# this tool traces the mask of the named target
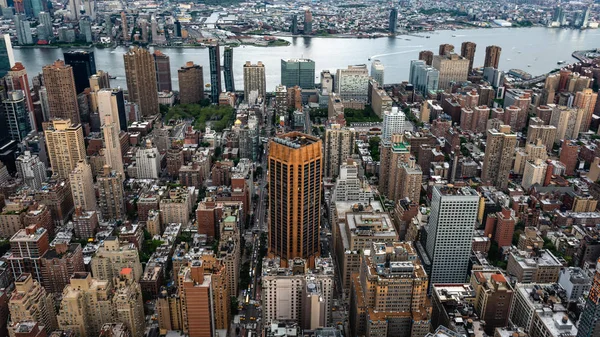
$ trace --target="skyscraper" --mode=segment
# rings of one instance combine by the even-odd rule
[[[393,134],[399,134],[404,132],[405,128],[405,116],[404,112],[398,109],[398,107],[392,107],[392,111],[385,111],[383,117],[382,140],[390,140]]]
[[[340,166],[351,156],[354,151],[355,138],[354,129],[350,128],[342,128],[340,124],[331,124],[329,128],[325,131],[324,158],[324,176],[329,177],[337,177],[339,174]]]
[[[16,90],[7,92],[7,98],[3,102],[4,111],[7,124],[9,137],[13,140],[20,142],[32,131],[32,122],[28,111],[24,93],[24,90]]]
[[[45,134],[48,151],[48,155],[53,173],[56,173],[61,179],[67,179],[79,161],[86,161],[86,154],[82,126],[79,124],[72,124],[70,120],[60,120],[56,119],[48,123],[45,130]]]
[[[314,265],[314,259],[320,255],[319,240],[319,230],[321,218],[320,206],[321,202],[322,178],[322,142],[318,138],[297,132],[291,132],[272,139],[270,143],[268,163],[269,175],[269,256],[280,256],[282,264],[287,265],[288,260],[298,257],[307,259],[310,266]]]
[[[0,40],[0,77],[4,77],[11,68],[15,64],[14,55],[10,38],[10,34],[3,34]]]
[[[79,108],[77,98],[77,91],[74,79],[73,68],[60,59],[51,64],[43,67],[43,72],[44,82],[47,93],[49,109],[51,118],[69,119],[74,124],[80,124]]]
[[[431,263],[430,285],[438,283],[462,283],[466,280],[473,234],[476,224],[480,197],[477,192],[469,187],[449,187],[435,186],[432,191],[431,210],[427,235],[426,251]]]
[[[467,81],[469,69],[469,60],[453,53],[447,53],[443,55],[434,55],[432,66],[439,71],[439,82],[438,87],[440,90],[444,90],[450,87],[454,83],[458,83]]]
[[[17,36],[17,38],[19,45],[26,45],[33,44],[33,40],[32,35],[30,23],[27,19],[24,14],[17,14],[13,17]]]
[[[84,36],[85,38],[85,42],[89,43],[93,43],[93,38],[91,26],[92,26],[92,22],[89,16],[85,15],[87,16],[82,16],[79,20],[79,26],[80,34]]]
[[[447,55],[448,54],[454,53],[454,45],[450,44],[442,44],[439,46],[439,50],[438,55],[443,56]]]
[[[509,180],[509,174],[512,167],[512,160],[514,155],[514,151],[517,144],[516,134],[512,132],[510,126],[506,125],[501,125],[499,130],[491,129],[487,130],[487,140],[481,178],[483,182],[488,181],[500,189],[507,189]]]
[[[171,75],[170,64],[170,58],[159,50],[155,50],[153,54],[155,67],[156,71],[156,75],[157,87],[159,92],[165,91],[170,92],[172,91]]]
[[[312,34],[313,30],[313,21],[312,14],[309,9],[305,11],[304,20],[304,29],[303,33],[306,35]]]
[[[266,96],[266,81],[265,68],[264,64],[260,61],[256,64],[252,64],[248,60],[243,67],[244,81],[244,99],[250,103],[255,103],[249,101],[253,91],[257,92],[258,96],[264,99]]]
[[[235,92],[235,83],[233,73],[233,47],[225,47],[224,52],[224,62],[223,67],[225,86],[225,90],[232,93]]]
[[[303,89],[315,89],[315,61],[308,59],[281,59],[281,84],[289,88],[296,86],[298,86]]]
[[[74,206],[82,209],[88,211],[96,210],[96,197],[91,166],[86,161],[79,161],[69,176],[69,180],[73,198]]]
[[[129,101],[136,103],[139,107],[142,116],[154,116],[159,114],[158,91],[156,78],[156,71],[152,54],[146,49],[135,47],[124,54],[124,62],[128,92],[129,97]]]
[[[471,73],[473,68],[473,64],[475,56],[476,50],[476,44],[473,42],[463,42],[461,46],[461,56],[469,60],[469,73]]]
[[[198,103],[204,98],[204,87],[203,70],[202,66],[194,64],[192,61],[188,61],[185,66],[181,67],[178,71],[179,87],[179,96],[181,104]]]
[[[347,67],[347,69],[337,69],[335,80],[335,92],[339,94],[343,101],[357,101],[367,103],[368,99],[369,79],[369,75],[367,66],[363,64],[364,65],[352,65]]]
[[[577,337],[592,337],[600,334],[600,260],[598,260],[595,274],[589,294],[586,299],[585,308],[584,308],[579,321]]]
[[[424,50],[424,51],[419,52],[419,60],[421,60],[425,62],[428,66],[431,66],[433,61],[433,52],[428,50]]]
[[[490,67],[495,69],[499,69],[498,68],[501,52],[501,47],[493,45],[491,46],[487,46],[486,49],[485,59],[484,63],[484,67]]]
[[[424,94],[426,94],[430,91],[434,91],[438,90],[439,80],[439,76],[440,72],[436,69],[426,64],[426,61],[420,60],[412,60],[410,66],[409,82],[414,85],[415,90]]]
[[[84,91],[89,85],[89,77],[96,73],[96,69],[94,53],[93,51],[84,51],[80,50],[78,51],[68,51],[64,53],[65,64],[71,66],[73,73],[76,89],[76,93],[78,94]]]
[[[298,16],[297,14],[293,14],[292,17],[292,22],[290,28],[290,30],[293,35],[297,35],[298,33]]]
[[[398,11],[395,7],[391,9],[389,19],[389,25],[388,29],[390,33],[395,34],[397,29],[397,21],[398,15]]]
[[[45,332],[50,333],[57,328],[57,323],[52,294],[48,294],[38,281],[34,281],[31,274],[25,273],[18,276],[15,280],[15,289],[12,294],[9,304],[10,315],[11,323],[15,324],[22,321],[35,321],[44,326]]]
[[[385,70],[383,63],[382,64],[380,60],[373,60],[373,61],[371,65],[371,77],[375,80],[376,80],[379,85],[379,86],[383,87],[384,83],[384,68]]]
[[[25,68],[21,62],[16,62],[13,67],[11,67],[6,76],[5,79],[8,90],[20,90],[24,93],[28,111],[34,111],[33,101],[31,95],[31,90],[30,90],[27,72]]]
[[[121,12],[121,16],[122,32],[122,37],[125,42],[129,41],[130,39],[127,22],[126,14],[123,10],[123,12]]]
[[[35,190],[40,188],[42,184],[46,179],[46,168],[44,163],[40,160],[38,156],[34,154],[32,155],[30,151],[26,151],[22,154],[16,159],[16,163],[17,171],[19,176],[23,181],[26,185]]]
[[[211,99],[212,103],[218,103],[220,94],[222,89],[221,82],[221,78],[220,51],[218,43],[217,45],[210,45],[209,48],[210,72],[211,90]]]

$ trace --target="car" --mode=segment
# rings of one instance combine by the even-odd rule
[[[253,321],[257,319],[253,316],[251,316],[250,319],[252,321]]]

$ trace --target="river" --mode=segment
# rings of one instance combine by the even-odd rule
[[[503,70],[519,67],[535,76],[555,69],[559,60],[574,62],[571,53],[576,50],[586,50],[600,47],[600,30],[587,30],[555,29],[535,27],[526,28],[473,29],[450,31],[438,31],[427,34],[430,38],[406,36],[372,39],[283,37],[292,44],[282,47],[265,47],[243,46],[234,49],[234,74],[237,91],[243,89],[242,67],[245,61],[257,62],[262,61],[266,66],[267,90],[272,91],[280,82],[280,59],[285,58],[310,58],[316,62],[316,83],[321,69],[327,69],[333,72],[338,68],[344,68],[348,65],[368,63],[370,69],[369,58],[381,60],[385,67],[385,83],[398,83],[408,78],[410,60],[417,59],[419,50],[431,50],[436,54],[441,43],[452,43],[459,54],[461,42],[470,41],[477,43],[475,66],[481,66],[485,57],[485,46],[495,44],[503,48],[499,67]],[[208,49],[190,48],[159,48],[170,57],[173,83],[173,89],[178,91],[177,69],[188,61],[192,61],[203,66],[205,83],[209,83],[209,66]],[[122,54],[126,51],[126,47],[118,47],[114,49],[94,49],[97,69],[107,71],[118,78],[111,80],[111,87],[126,87],[125,75]],[[22,62],[31,75],[41,71],[42,66],[52,63],[56,59],[62,58],[63,49],[15,49],[15,60]]]

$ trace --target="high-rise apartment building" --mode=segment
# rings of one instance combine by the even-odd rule
[[[324,154],[324,177],[337,177],[339,174],[340,166],[354,153],[355,133],[355,129],[343,127],[338,124],[331,124],[325,133]]]
[[[291,132],[272,139],[269,145],[268,169],[269,170],[269,255],[278,256],[282,259],[282,263],[287,263],[287,260],[299,257],[309,260],[309,265],[314,265],[314,259],[319,256],[319,230],[321,219],[320,209],[322,186],[322,143],[318,138],[297,132]]]
[[[445,187],[435,186],[432,191],[431,212],[429,219],[429,226],[427,234],[426,251],[431,263],[430,284],[445,283],[461,283],[466,279],[472,242],[473,233],[476,226],[480,196],[476,191],[468,187]]]
[[[145,326],[144,303],[142,296],[142,291],[139,283],[133,278],[133,273],[131,268],[123,268],[120,273],[118,279],[115,279],[115,291],[113,299],[113,307],[115,310],[115,321],[120,322],[125,324],[130,332],[132,337],[143,337],[145,333]]]
[[[514,233],[514,229],[517,221],[512,210],[503,207],[500,212],[488,214],[485,225],[485,235],[492,238],[497,243],[499,247],[511,246]]]
[[[400,337],[423,336],[429,331],[429,312],[427,296],[428,284],[428,277],[411,243],[403,242],[384,243],[380,242],[372,242],[368,248],[362,254],[360,273],[355,273],[352,278],[352,293],[350,299],[350,330],[352,336],[386,336],[377,332],[394,330],[393,335]]]
[[[431,66],[433,61],[433,56],[434,56],[433,52],[428,50],[424,50],[419,52],[419,60],[425,61],[426,65]]]
[[[565,140],[562,144],[560,151],[559,161],[564,164],[565,168],[565,175],[570,176],[574,175],[577,165],[578,160],[579,146],[576,141],[569,140]]]
[[[27,72],[25,68],[21,62],[16,62],[9,70],[5,78],[6,85],[8,91],[15,90],[22,90],[24,94],[27,108],[30,112],[34,111],[33,100],[31,94]],[[1,51],[1,37],[0,39],[0,53]]]
[[[222,90],[221,79],[221,71],[220,48],[218,44],[216,45],[210,45],[209,48],[210,74],[211,93],[211,97],[212,103],[218,103],[220,94]]]
[[[24,90],[16,90],[7,92],[7,98],[2,101],[2,103],[4,110],[6,124],[9,138],[17,142],[20,142],[27,137],[27,136],[32,130],[33,120],[30,119],[30,115],[27,106],[26,96]]]
[[[495,328],[505,327],[508,325],[509,317],[514,291],[511,284],[503,273],[496,269],[485,269],[483,270],[473,271],[470,280],[471,285],[476,294],[474,306],[477,314],[480,319],[485,321],[485,325],[484,330],[489,336],[493,336]]]
[[[34,224],[20,230],[10,238],[11,251],[8,257],[8,261],[13,272],[13,276],[16,280],[21,274],[26,273],[30,274],[37,282],[42,282],[42,268],[41,259],[44,254],[49,248],[49,235],[47,230],[39,225]]]
[[[591,337],[600,334],[600,264],[600,260],[598,261],[596,269],[590,290],[585,302],[585,306],[580,317],[578,329],[577,337]]]
[[[440,56],[444,56],[448,54],[454,53],[454,45],[450,44],[440,44],[439,49],[438,55]]]
[[[498,69],[499,62],[501,53],[501,47],[493,45],[486,47],[484,66],[486,68],[490,67],[491,68]]]
[[[399,110],[398,107],[392,107],[392,111],[385,111],[383,114],[383,121],[382,140],[390,140],[394,134],[402,134],[405,130],[406,117],[403,111]]]
[[[264,64],[260,61],[256,64],[252,64],[248,61],[243,65],[244,83],[244,99],[250,103],[255,103],[250,101],[251,100],[252,92],[256,92],[257,96],[264,99],[266,94],[266,81],[265,68]]]
[[[396,188],[400,185],[400,180],[398,167],[403,163],[408,163],[411,156],[409,143],[405,141],[403,134],[392,134],[392,137],[388,140],[382,140],[380,152],[380,169],[379,190],[390,199],[392,199],[396,192]]]
[[[10,34],[3,34],[0,38],[0,77],[4,77],[7,73],[15,64],[14,55],[10,38]]]
[[[342,99],[342,101],[352,101],[364,103],[368,103],[369,75],[367,66],[363,64],[364,65],[358,65],[350,66],[346,69],[337,69],[335,80],[335,91]]]
[[[48,151],[48,155],[53,173],[57,174],[61,178],[66,179],[79,161],[86,161],[86,154],[82,126],[79,124],[72,124],[69,119],[56,119],[46,124],[45,134]]]
[[[29,273],[24,273],[15,278],[15,288],[9,302],[10,319],[11,325],[21,322],[30,321],[34,321],[44,326],[44,329],[48,334],[58,328],[52,294],[47,293],[37,280],[36,282]]]
[[[439,71],[431,66],[427,65],[426,61],[418,60],[412,60],[410,66],[409,82],[414,85],[416,91],[423,93],[425,95],[431,91],[434,91],[438,89],[439,81]]]
[[[281,84],[287,87],[291,87],[298,86],[303,89],[315,89],[315,61],[308,59],[281,59]]]
[[[43,285],[47,292],[52,293],[62,293],[64,287],[68,285],[71,277],[75,272],[84,272],[85,268],[81,245],[78,243],[69,244],[65,242],[60,242],[50,249],[46,251],[41,260],[42,264],[42,269]]]
[[[393,7],[390,11],[388,27],[388,31],[393,34],[395,34],[397,29],[398,12],[397,8]]]
[[[542,184],[546,175],[547,165],[543,160],[538,158],[534,160],[528,160],[525,162],[522,181],[521,185],[526,192],[532,185],[536,184]]]
[[[71,188],[74,205],[75,207],[79,207],[86,211],[96,210],[97,205],[91,165],[84,161],[79,161],[69,176],[69,180]]]
[[[63,54],[66,65],[70,65],[73,71],[74,80],[77,94],[82,92],[89,87],[89,77],[96,73],[96,69],[94,53],[93,51],[87,51],[80,50],[76,51],[68,51]]]
[[[124,205],[123,188],[124,176],[111,168],[110,166],[104,165],[102,174],[97,176],[97,182],[99,198],[99,205],[102,218],[106,220],[114,220],[121,219],[126,215]]]
[[[461,48],[461,56],[469,60],[469,73],[471,73],[473,68],[473,63],[475,58],[476,48],[476,44],[473,42],[468,42],[466,41],[462,43]]]
[[[98,249],[96,253],[92,258],[90,264],[93,277],[102,280],[109,280],[110,283],[114,278],[119,276],[123,268],[130,268],[134,280],[138,282],[143,272],[142,266],[139,260],[139,256],[137,248],[133,243],[125,242],[120,242],[117,237],[108,237]]]
[[[42,184],[46,179],[46,167],[44,163],[39,159],[38,155],[33,154],[32,155],[30,151],[26,151],[18,157],[17,156],[16,163],[17,171],[19,176],[23,181],[26,185],[35,190],[40,188]]]
[[[432,66],[439,71],[439,80],[438,89],[443,90],[448,89],[452,83],[458,83],[467,81],[469,70],[469,60],[463,57],[453,53],[442,55],[435,55],[433,58]]]
[[[204,87],[203,70],[202,66],[194,64],[192,61],[188,61],[185,66],[181,67],[178,71],[179,87],[179,96],[181,104],[199,103],[204,97]]]
[[[583,118],[581,125],[579,129],[579,133],[588,132],[596,105],[596,103],[599,95],[589,88],[583,90],[576,93],[575,100],[573,105],[578,108],[584,110],[584,114]]]
[[[235,85],[233,67],[233,47],[225,47],[224,52],[224,60],[223,69],[225,85],[225,89],[227,92],[234,93],[235,91]]]
[[[380,87],[383,87],[384,83],[384,71],[385,69],[383,63],[379,60],[373,60],[371,66],[371,77],[378,83]]]
[[[122,148],[120,136],[121,125],[119,120],[121,107],[121,91],[113,89],[101,89],[96,95],[101,127],[104,139],[104,151],[105,163],[124,177],[124,172],[122,154]]]
[[[313,23],[312,12],[311,14],[310,10],[306,10],[304,16],[304,28],[303,32],[305,35],[309,35],[312,34],[313,30]]]
[[[42,67],[43,72],[44,82],[47,93],[48,104],[50,111],[50,117],[54,118],[69,119],[75,124],[80,124],[79,108],[77,98],[77,91],[74,79],[74,75],[72,66],[66,64],[61,60],[57,60],[53,64]]]
[[[136,153],[136,160],[137,178],[144,179],[158,179],[160,172],[160,162],[161,158],[157,147],[153,146],[151,141],[147,139],[145,148],[138,149]]]
[[[153,55],[147,49],[136,47],[124,54],[124,63],[128,93],[128,100],[137,104],[142,116],[154,116],[159,114],[158,91],[156,70]]]
[[[511,132],[510,126],[506,125],[501,125],[499,130],[493,129],[488,130],[487,135],[486,147],[484,161],[482,171],[482,180],[490,182],[500,189],[505,189],[508,187],[509,175],[512,165],[512,160],[514,155],[514,151],[517,144],[516,134]]]
[[[546,149],[552,149],[556,136],[557,130],[556,126],[544,124],[544,121],[537,117],[531,117],[527,131],[527,141],[530,143],[535,143],[539,140],[541,144],[545,145]]]
[[[169,55],[166,55],[159,50],[155,50],[153,54],[156,76],[157,88],[159,92],[164,92],[162,91],[171,92],[172,90],[170,61]],[[157,38],[154,35],[153,38]]]

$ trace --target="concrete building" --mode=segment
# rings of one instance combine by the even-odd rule
[[[258,96],[263,99],[266,97],[266,81],[265,68],[264,64],[260,61],[256,64],[252,64],[249,60],[243,65],[244,87],[244,98],[246,102],[251,103],[255,103],[250,101],[251,92],[256,91]]]
[[[513,172],[516,174],[522,175],[524,171],[525,167],[525,163],[528,161],[535,161],[536,159],[540,159],[545,162],[548,157],[546,147],[543,143],[541,139],[537,139],[537,141],[533,143],[529,142],[526,144],[525,148],[517,148],[517,151],[515,153],[515,160],[513,168]]]
[[[162,197],[159,203],[159,207],[161,214],[161,222],[165,224],[176,223],[180,223],[184,225],[187,225],[189,221],[189,215],[191,211],[192,198],[187,188],[177,187],[169,190],[168,195]]]
[[[101,215],[104,220],[111,220],[122,219],[125,215],[123,188],[124,177],[118,173],[109,166],[104,165],[102,174],[97,177],[97,184],[99,199],[99,203]]]
[[[579,129],[579,133],[581,133],[589,131],[590,126],[598,97],[598,94],[594,92],[590,87],[576,93],[575,100],[573,104],[576,107],[584,110],[583,120]]]
[[[484,331],[491,336],[496,328],[508,326],[510,311],[514,294],[514,290],[505,275],[500,271],[496,269],[485,269],[472,272],[470,282],[476,294],[475,309],[479,318],[485,321]]]
[[[537,249],[530,251],[515,250],[510,252],[507,267],[507,273],[515,278],[522,283],[552,283],[558,280],[560,271],[563,265],[550,251],[541,249]]]
[[[600,317],[600,298],[598,297],[600,293],[600,270],[597,263],[595,272],[589,294],[586,299],[585,305],[579,321],[577,337],[589,337],[597,335],[600,331],[600,322],[597,317]]]
[[[428,278],[411,243],[403,242],[397,242],[385,243],[373,241],[368,248],[362,253],[360,273],[355,273],[352,278],[352,292],[350,300],[350,330],[352,336],[387,336],[392,330],[395,337],[424,336],[430,329],[430,315],[427,296]]]
[[[59,178],[67,179],[79,161],[86,161],[86,153],[82,127],[81,124],[72,124],[69,119],[55,119],[48,123],[44,132],[48,151],[48,155],[53,173],[57,174]]]
[[[469,73],[471,73],[473,68],[474,59],[475,59],[476,48],[476,44],[473,42],[468,42],[466,41],[461,44],[461,56],[469,60]]]
[[[14,279],[17,279],[20,275],[25,273],[30,274],[37,282],[42,282],[43,278],[42,273],[42,265],[41,261],[42,257],[49,248],[49,238],[48,231],[44,228],[35,224],[20,230],[10,238],[11,249],[7,259],[8,263],[10,264]]]
[[[6,125],[6,129],[8,132],[8,137],[17,142],[23,141],[32,130],[35,119],[30,118],[30,117],[25,94],[23,90],[13,90],[7,92],[7,98],[2,101]]]
[[[507,208],[503,208],[500,212],[489,214],[487,216],[485,227],[485,236],[490,237],[497,243],[499,247],[504,247],[511,246],[514,233],[514,230],[517,220],[514,215],[513,211]]]
[[[158,179],[160,172],[160,163],[161,157],[157,147],[153,146],[152,142],[148,139],[146,142],[146,148],[138,149],[136,153],[136,173],[138,179]]]
[[[439,70],[433,67],[425,61],[421,60],[412,60],[410,66],[409,82],[415,86],[415,90],[425,95],[432,91],[438,90],[439,84]]]
[[[53,301],[52,294],[48,294],[38,281],[33,279],[31,274],[25,273],[16,278],[14,283],[15,287],[12,293],[8,304],[10,313],[10,326],[20,322],[31,321],[37,322],[44,327],[44,329],[48,334],[58,328],[56,315]]]
[[[122,91],[110,89],[101,89],[96,94],[102,132],[104,137],[104,150],[105,164],[110,166],[120,174],[124,176],[124,171],[122,155],[122,149],[120,137],[121,123],[119,116],[120,112],[120,104],[119,95]]]
[[[534,160],[527,160],[525,163],[522,182],[521,185],[525,190],[529,190],[530,187],[535,184],[542,184],[546,175],[547,165],[542,159],[539,158]]]
[[[46,179],[46,167],[44,163],[40,160],[38,155],[34,154],[32,155],[30,151],[26,151],[16,159],[16,164],[18,175],[23,181],[26,185],[33,189],[39,189],[42,185],[42,184]]]
[[[557,283],[517,283],[514,288],[515,289],[514,298],[511,311],[510,320],[516,326],[521,327],[531,335],[533,326],[533,320],[536,312],[545,313],[553,313],[557,312],[565,314],[566,310],[565,304],[560,299],[559,292],[564,291]],[[558,337],[558,335],[547,334],[542,336],[554,336]]]
[[[484,66],[485,68],[489,67],[491,68],[498,69],[499,62],[501,53],[501,47],[493,45],[486,47],[486,51],[485,55]]]
[[[139,260],[139,256],[138,251],[134,244],[126,242],[120,242],[118,238],[114,237],[108,237],[98,249],[96,253],[91,260],[91,266],[92,274],[96,279],[112,281],[114,277],[119,277],[120,273],[123,268],[131,268],[132,276],[135,281],[139,281],[143,271],[142,266]]]
[[[287,87],[291,87],[298,86],[303,89],[315,89],[315,61],[308,59],[281,59],[281,84]]]
[[[95,191],[91,166],[87,163],[81,160],[70,174],[69,178],[72,195],[75,207],[79,207],[86,211],[91,211],[96,210],[97,204]]]
[[[81,245],[78,243],[69,244],[65,242],[61,242],[45,252],[41,259],[42,271],[43,285],[47,292],[56,294],[61,293],[68,284],[71,277],[75,272],[84,272],[85,270]]]
[[[396,193],[397,186],[401,184],[399,175],[400,171],[397,169],[404,163],[409,163],[411,156],[410,150],[411,146],[405,139],[403,134],[393,134],[390,140],[383,140],[381,144],[380,155],[379,189],[379,190],[390,199],[392,199]]]
[[[155,116],[159,114],[158,91],[156,70],[153,55],[147,49],[136,47],[124,54],[124,65],[126,77],[128,93],[128,100],[137,104],[142,116]]]
[[[527,132],[527,141],[530,143],[536,143],[539,139],[543,145],[544,144],[546,149],[552,149],[556,138],[557,128],[552,125],[547,125],[543,124],[543,120],[537,117],[531,117]]]
[[[333,118],[334,119],[338,117],[339,116],[343,117],[344,115],[344,105],[340,96],[336,93],[332,93],[329,95],[328,108],[328,118]]]
[[[506,189],[508,186],[508,179],[509,173],[512,167],[512,159],[514,155],[514,150],[517,143],[516,134],[511,132],[510,126],[506,125],[501,125],[500,130],[492,129],[488,130],[487,135],[485,154],[481,177],[483,181],[490,182],[500,189]]]
[[[559,161],[564,164],[565,168],[565,175],[571,176],[575,174],[575,170],[577,166],[579,149],[579,146],[576,141],[570,140],[565,140],[562,144],[560,151]]]
[[[317,138],[297,132],[291,132],[272,139],[269,145],[268,169],[270,173],[269,192],[269,256],[280,256],[283,264],[293,258],[303,258],[309,260],[309,266],[313,266],[314,258],[319,257],[319,231],[321,220],[320,204],[322,185],[322,142]],[[303,211],[289,215],[288,210],[293,205]]]
[[[343,127],[338,124],[332,124],[325,130],[324,157],[324,177],[338,177],[340,170],[340,166],[354,153],[355,137],[355,129]]]
[[[431,284],[431,291],[432,312],[431,317],[431,326],[443,328],[441,336],[462,336],[469,335],[469,331],[476,331],[483,333],[483,327],[484,323],[478,316],[475,308],[476,298],[476,293],[471,284],[464,283],[443,284]],[[462,319],[455,320],[458,315]]]
[[[385,141],[391,140],[393,134],[401,134],[407,129],[406,122],[406,117],[403,111],[401,111],[396,107],[392,107],[391,111],[385,111],[383,114],[383,124],[382,135],[381,139]]]
[[[566,292],[567,297],[568,301],[572,302],[576,302],[586,294],[590,292],[593,279],[587,271],[582,269],[578,267],[569,267],[561,270],[559,276],[558,283]]]
[[[79,109],[77,99],[77,94],[72,67],[61,60],[57,60],[53,64],[42,67],[44,79],[44,83],[47,93],[48,104],[50,111],[50,117],[64,119],[69,119],[75,124],[79,124],[80,120]]]
[[[447,55],[448,54],[454,53],[454,45],[445,43],[444,44],[440,44],[439,48],[438,55],[443,56]]]
[[[451,85],[451,83],[457,83],[466,82],[469,70],[469,60],[456,54],[450,53],[452,54],[440,55],[434,55],[432,66],[439,71],[439,80],[438,89],[443,90],[448,89]]]
[[[425,61],[426,65],[431,66],[433,61],[433,52],[428,50],[424,50],[419,52],[419,60]]]
[[[391,111],[393,104],[393,100],[389,96],[386,91],[382,89],[372,85],[371,94],[371,106],[373,110],[377,116],[382,117],[385,111]]]
[[[170,58],[159,50],[155,50],[152,55],[154,59],[154,63],[156,75],[157,88],[159,92],[171,92],[172,90],[171,75]],[[155,24],[155,20],[153,17],[153,25]],[[156,36],[152,36],[153,39],[157,38]]]
[[[350,66],[346,69],[338,69],[335,78],[335,91],[341,98],[343,102],[348,102],[367,103],[368,98],[369,76],[368,70],[366,65],[357,65],[353,66]]]
[[[193,61],[189,61],[178,70],[179,90],[179,98],[181,104],[199,103],[204,97],[204,87],[203,70],[202,66],[194,64]]]
[[[371,77],[381,86],[385,85],[384,80],[384,72],[385,68],[383,64],[380,60],[373,60],[371,66]]]
[[[432,194],[431,211],[429,218],[429,227],[427,233],[426,251],[431,263],[430,284],[443,283],[459,283],[466,279],[473,235],[477,217],[480,195],[474,190],[467,187],[442,187],[434,186]]]

